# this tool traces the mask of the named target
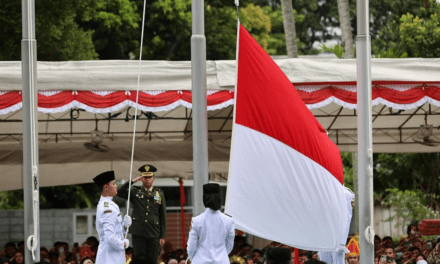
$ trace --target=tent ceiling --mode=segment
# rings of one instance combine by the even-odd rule
[[[94,113],[75,108],[51,113],[39,113],[38,117],[40,176],[42,186],[74,184],[90,182],[93,176],[104,170],[115,169],[118,179],[128,178],[130,159],[134,109],[128,105],[104,113]],[[378,80],[399,80],[437,82],[429,95],[424,87],[415,89],[424,93],[413,100],[411,104],[402,105],[393,100],[393,90],[397,95],[405,94],[413,86],[388,88],[374,87],[379,92],[387,91],[385,95],[380,94],[373,104],[373,151],[394,153],[409,152],[440,152],[440,146],[428,146],[413,142],[412,137],[425,122],[434,126],[433,135],[440,139],[440,102],[435,92],[439,87],[440,59],[425,60],[410,59],[406,60],[372,60],[372,75]],[[357,152],[357,119],[355,105],[355,84],[342,83],[336,89],[331,83],[355,81],[355,60],[297,60],[277,61],[292,82],[299,83],[297,89],[306,97],[311,93],[329,92],[332,96],[308,105],[314,115],[327,131],[332,141],[336,143],[342,152]],[[182,104],[167,111],[139,111],[136,132],[134,167],[150,162],[158,166],[162,177],[182,177],[188,179],[192,177],[192,110]],[[38,62],[38,89],[79,90],[95,89],[100,90],[136,90],[124,74],[130,75],[134,72],[132,62],[74,62],[44,63]],[[0,145],[1,191],[22,188],[21,178],[22,162],[22,106],[3,112],[0,116]],[[208,112],[209,168],[211,178],[224,178],[228,171],[229,151],[231,140],[233,109],[231,101]],[[190,89],[190,64],[186,62],[157,62],[156,67],[146,62],[146,70],[157,71],[157,76],[147,73],[143,78],[153,78],[141,89],[160,90],[181,90]],[[208,89],[232,89],[235,82],[235,62],[209,62],[207,66],[208,76]],[[21,70],[19,62],[0,62],[0,95],[5,94],[2,90],[21,89]],[[91,141],[91,132],[96,129],[103,132],[103,143],[110,149],[106,152],[96,152],[85,148],[83,144]],[[324,87],[306,81],[329,81]]]

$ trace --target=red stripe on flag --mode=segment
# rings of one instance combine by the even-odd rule
[[[240,25],[240,36],[236,107],[236,115],[235,122],[265,134],[282,142],[308,157],[328,170],[339,182],[343,183],[343,172],[341,159],[338,147],[329,139],[324,128],[319,123],[301,99],[293,85],[278,66],[250,35],[242,25]]]

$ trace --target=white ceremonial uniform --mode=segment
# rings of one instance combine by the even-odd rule
[[[118,205],[112,201],[112,197],[101,197],[97,207],[96,228],[98,232],[100,242],[98,250],[95,264],[122,264],[126,262],[125,258],[124,237],[124,231],[122,217]]]
[[[200,215],[192,218],[192,228],[189,234],[187,249],[189,257],[193,264],[230,264],[228,256],[232,249],[234,242],[234,224],[233,219],[227,216],[219,211],[215,211],[208,208]]]
[[[337,250],[333,251],[324,251],[318,252],[321,261],[325,262],[328,264],[345,264],[345,254],[349,252],[345,246],[346,240],[348,236],[351,221],[352,217],[352,206],[351,204],[352,200],[355,196],[353,192],[349,189],[344,186],[344,195],[345,193],[347,211],[346,228],[344,235],[344,238]]]

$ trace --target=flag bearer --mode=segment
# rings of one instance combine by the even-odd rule
[[[101,189],[101,197],[97,207],[96,222],[96,228],[98,232],[100,243],[98,249],[96,260],[96,264],[121,264],[125,263],[125,250],[123,250],[129,246],[129,241],[124,238],[124,224],[127,228],[131,222],[130,216],[126,216],[123,221],[118,205],[111,200],[117,193],[117,186],[115,182],[115,175],[113,171],[107,171],[96,176],[93,180]]]
[[[203,187],[203,202],[205,207],[207,207],[205,212],[197,216],[192,218],[192,228],[190,232],[187,247],[188,254],[193,264],[211,263],[212,264],[230,264],[228,255],[232,250],[234,242],[234,223],[232,219],[219,211],[221,206],[220,187],[218,184],[205,184]]]

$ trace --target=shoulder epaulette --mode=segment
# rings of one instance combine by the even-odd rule
[[[104,207],[109,207],[109,203],[108,202],[104,202]]]

